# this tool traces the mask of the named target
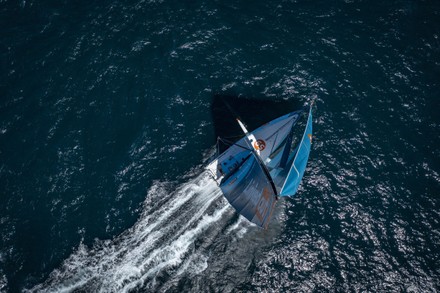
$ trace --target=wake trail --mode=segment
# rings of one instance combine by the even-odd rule
[[[144,209],[139,219],[134,226],[113,239],[98,241],[91,248],[81,243],[77,250],[64,261],[60,268],[53,271],[45,282],[25,291],[30,292],[69,292],[76,291],[115,292],[128,292],[136,288],[145,288],[154,289],[157,284],[157,279],[162,274],[177,276],[189,269],[200,272],[207,268],[207,257],[196,251],[194,241],[203,241],[203,235],[208,229],[211,234],[215,229],[219,232],[226,226],[233,213],[221,195],[221,191],[205,172],[197,177],[179,186],[172,192],[167,191],[166,186],[158,182],[153,185],[148,192]],[[229,213],[229,217],[224,216]]]

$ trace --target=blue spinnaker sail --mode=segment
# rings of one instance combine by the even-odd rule
[[[307,123],[305,130],[294,159],[286,179],[279,195],[282,196],[291,196],[295,195],[305,171],[309,155],[311,149],[312,135],[312,107],[310,107]]]
[[[245,160],[239,168],[224,181],[221,183],[220,187],[224,195],[231,205],[242,215],[252,222],[261,227],[266,228],[272,213],[276,199],[276,195],[258,159],[254,156],[257,156],[253,153],[244,159]]]

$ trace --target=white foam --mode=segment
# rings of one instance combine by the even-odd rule
[[[178,237],[177,239],[167,246],[156,249],[155,253],[143,262],[142,267],[150,268],[147,271],[143,272],[139,279],[133,281],[123,288],[122,292],[128,292],[136,287],[144,285],[145,281],[157,274],[158,272],[167,267],[172,267],[181,263],[185,255],[189,250],[190,245],[193,243],[197,235],[198,235],[206,229],[213,223],[219,220],[222,215],[229,207],[225,205],[222,209],[216,211],[212,216],[206,215],[203,217],[196,227],[187,231]]]
[[[4,289],[6,291],[8,283],[6,276],[0,272],[0,291],[1,293]]]
[[[200,253],[195,253],[190,256],[182,265],[176,273],[176,275],[180,275],[186,272],[188,272],[190,276],[196,275],[204,271],[208,266],[208,258],[206,255],[198,254]]]
[[[207,266],[208,258],[198,252],[194,253],[193,242],[215,223],[219,221],[230,207],[222,200],[221,193],[215,182],[210,179],[207,174],[203,173],[198,177],[170,192],[167,190],[168,185],[156,181],[148,193],[144,209],[140,218],[134,226],[112,240],[97,241],[93,248],[80,244],[77,250],[64,262],[60,268],[53,271],[46,282],[26,291],[69,292],[79,289],[85,289],[89,291],[114,292],[127,292],[140,286],[154,287],[156,280],[156,276],[165,270],[171,270],[177,275],[185,273],[189,269],[192,274],[202,272]],[[216,208],[211,207],[215,202]],[[215,209],[212,214],[208,211]]]

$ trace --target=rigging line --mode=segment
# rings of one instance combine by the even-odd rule
[[[237,135],[233,136],[223,137],[226,139],[238,139],[243,137],[243,135]]]
[[[225,99],[222,99],[223,102],[226,106],[233,116],[235,116],[235,118],[240,119],[241,119],[237,112],[235,111]]]
[[[269,171],[262,160],[260,156],[256,151],[252,145],[249,132],[248,131],[241,121],[237,118],[237,121],[245,134],[245,141],[251,150],[251,151],[258,163],[262,169],[274,192],[276,200],[277,198],[278,200],[278,193],[276,189],[275,185]]]
[[[221,138],[219,137],[217,137],[217,141],[216,146],[217,156],[220,155],[220,150],[219,139],[221,142]]]
[[[276,189],[275,185],[269,171],[260,157],[255,151],[252,151],[252,153],[256,159],[262,169],[268,180],[274,192],[276,200],[278,200],[278,193]]]
[[[249,133],[247,131],[245,132],[246,136],[245,140],[247,145],[249,146],[252,153],[258,163],[262,169],[274,192],[275,196],[275,197],[278,201],[278,193],[272,178],[269,171],[266,166],[262,160],[260,156],[251,145],[249,137],[248,138]],[[236,120],[239,122],[240,124],[240,120]],[[247,129],[243,129],[244,131]]]
[[[227,145],[232,146],[232,145],[236,145],[238,147],[242,148],[246,150],[253,151],[247,147],[240,145],[237,143],[235,143],[224,138],[218,137],[218,141],[219,140]]]

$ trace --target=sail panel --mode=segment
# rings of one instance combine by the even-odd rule
[[[305,171],[309,155],[311,149],[312,135],[312,108],[310,107],[307,123],[302,139],[300,143],[291,167],[288,174],[281,191],[279,196],[291,196],[295,195]]]
[[[250,156],[242,165],[239,169],[220,185],[220,187],[224,195],[231,205],[242,215],[250,221],[258,225],[258,226],[266,228],[273,210],[276,196],[263,170],[255,156]]]
[[[285,139],[290,132],[292,127],[296,124],[300,117],[303,110],[299,110],[288,114],[278,118],[266,124],[251,132],[258,142],[263,144],[263,149],[260,144],[259,147],[254,149],[258,151],[261,158],[264,161],[275,151]],[[255,142],[252,142],[253,146],[257,146]]]

